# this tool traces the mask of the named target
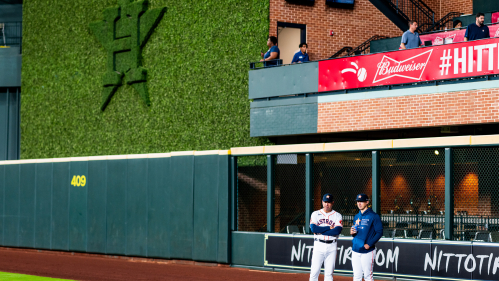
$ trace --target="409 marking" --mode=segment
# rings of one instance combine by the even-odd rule
[[[77,175],[79,176],[74,175],[71,182],[71,185],[76,186],[82,186],[82,187],[86,185],[86,177],[83,175]]]

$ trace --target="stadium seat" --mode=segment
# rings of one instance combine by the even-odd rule
[[[405,230],[406,232],[406,238],[410,238],[417,239],[419,235],[420,230],[418,229],[409,229]]]
[[[394,230],[392,229],[383,229],[383,236],[381,237],[386,238],[393,238],[394,234]]]
[[[495,231],[490,233],[491,241],[492,242],[499,242],[499,232]]]
[[[407,238],[406,234],[406,230],[402,229],[396,229],[395,228],[394,233],[392,237],[395,238]]]
[[[477,232],[475,231],[464,231],[463,234],[463,241],[472,241],[475,237]]]
[[[299,234],[300,232],[300,231],[297,225],[288,225],[287,228],[287,233],[290,234]]]
[[[434,237],[434,232],[433,230],[423,229],[421,230],[420,230],[418,235],[418,239],[433,239]]]
[[[492,242],[492,238],[490,232],[480,231],[476,233],[473,241],[480,242]]]

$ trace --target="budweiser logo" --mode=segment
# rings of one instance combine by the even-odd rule
[[[377,71],[373,81],[375,83],[395,77],[399,77],[414,80],[420,80],[423,73],[431,56],[433,49],[430,50],[409,58],[402,61],[398,61],[385,55],[382,59],[380,63],[377,64]]]

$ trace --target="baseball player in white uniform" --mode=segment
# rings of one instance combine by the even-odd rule
[[[337,251],[337,239],[342,230],[342,215],[332,210],[333,200],[333,196],[328,193],[323,196],[322,203],[323,209],[312,212],[310,223],[310,227],[314,235],[314,244],[312,261],[311,266],[310,281],[317,281],[320,273],[322,264],[324,263],[324,281],[332,281]]]

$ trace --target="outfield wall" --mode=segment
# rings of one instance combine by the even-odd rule
[[[160,154],[70,158],[0,162],[0,192],[3,196],[0,202],[0,245],[10,247],[32,248],[118,255],[191,260],[224,263],[229,263],[229,193],[228,151],[209,151],[200,153],[191,152]]]

